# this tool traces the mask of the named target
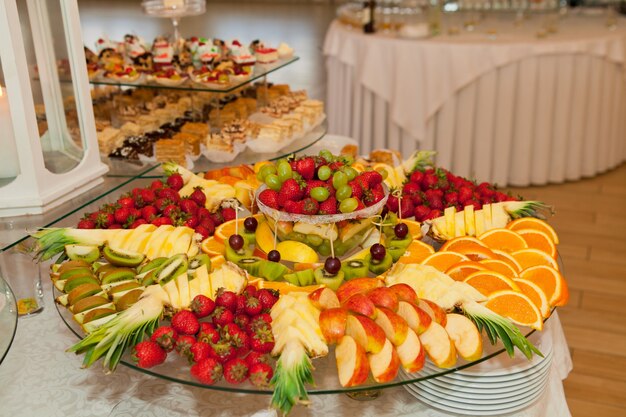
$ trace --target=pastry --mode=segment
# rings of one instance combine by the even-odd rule
[[[196,55],[197,61],[201,63],[201,65],[209,65],[213,63],[217,58],[221,57],[221,52],[220,48],[213,44],[212,39],[200,38],[198,45],[196,49]]]
[[[283,42],[281,43],[280,43],[277,49],[278,54],[279,58],[284,59],[290,58],[293,56],[294,50],[294,49],[287,44]]]
[[[237,40],[233,40],[229,45],[229,58],[235,63],[240,66],[253,66],[256,62],[256,56],[251,52],[250,48],[244,46]]]
[[[197,123],[187,122],[181,127],[180,132],[192,134],[198,136],[202,138],[206,137],[209,133],[209,125],[205,123]]]
[[[195,134],[180,132],[172,136],[172,139],[176,140],[180,140],[184,141],[186,153],[190,155],[195,156],[200,154],[200,144],[204,136],[200,136]]]
[[[174,50],[171,44],[163,37],[157,37],[154,42],[152,48],[153,62],[153,66],[155,71],[162,71],[173,67]]]
[[[278,53],[276,49],[272,48],[257,48],[255,54],[258,63],[265,64],[272,63],[278,60]]]
[[[120,130],[110,127],[108,127],[97,133],[98,144],[100,151],[104,154],[108,154],[119,146],[123,143],[123,138],[121,137]]]
[[[220,133],[214,133],[216,134],[211,134],[207,136],[206,142],[206,146],[208,150],[215,151],[221,151],[230,153],[234,152],[233,144],[230,140]]]
[[[376,162],[383,163],[394,166],[394,165],[398,165],[398,161],[402,161],[402,157],[400,152],[395,150],[383,149],[377,149],[370,152],[369,158],[372,162]]]
[[[154,146],[155,159],[160,162],[167,162],[171,161],[183,166],[186,166],[185,149],[185,142],[181,139],[162,139],[157,141]]]
[[[358,155],[358,145],[348,144],[343,147],[340,152],[341,155],[350,155],[354,158],[356,159]]]

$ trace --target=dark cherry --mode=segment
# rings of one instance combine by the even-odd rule
[[[377,244],[372,245],[370,249],[370,251],[372,258],[378,261],[382,261],[385,257],[386,255],[386,251],[385,247],[381,244],[379,243],[375,243]]]
[[[279,262],[281,258],[280,252],[277,250],[274,249],[270,251],[267,256],[267,259],[272,262]]]
[[[339,258],[335,257],[328,257],[325,262],[324,267],[327,273],[335,275],[336,274],[340,271],[341,267],[341,262]]]
[[[382,210],[381,213],[381,217],[384,219],[387,215],[389,212],[389,210],[387,206],[385,205]]]
[[[237,251],[243,248],[244,244],[244,240],[242,236],[238,234],[234,234],[229,237],[229,243],[230,247],[236,251]]]
[[[394,228],[394,232],[396,236],[400,239],[402,239],[408,234],[409,230],[408,226],[404,223],[398,223]]]
[[[256,218],[252,217],[247,217],[244,221],[244,228],[249,232],[255,232],[257,228],[258,224],[258,222]]]

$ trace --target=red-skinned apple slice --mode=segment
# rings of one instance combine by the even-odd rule
[[[391,342],[395,346],[402,344],[406,339],[409,328],[407,322],[399,315],[389,309],[383,307],[379,307],[375,321],[383,330],[386,336]]]
[[[309,294],[309,298],[315,307],[321,310],[340,307],[340,303],[334,291],[327,287],[323,287],[316,290]]]
[[[349,315],[347,320],[346,335],[353,337],[365,350],[367,353],[378,353],[383,348],[386,338],[384,331],[370,318],[362,315]]]
[[[367,380],[369,373],[369,364],[366,352],[351,336],[343,336],[339,342],[335,350],[336,362],[338,371],[338,375],[340,383],[343,387],[350,387],[363,384]]]
[[[394,312],[396,312],[398,308],[398,304],[399,300],[396,294],[391,290],[387,287],[380,287],[372,290],[367,293],[367,297],[373,302],[376,307],[384,307]]]
[[[365,293],[375,288],[384,286],[383,281],[377,278],[357,278],[348,281],[344,283],[337,289],[336,294],[341,304],[342,303],[354,295],[357,294]]]
[[[433,319],[425,311],[416,305],[405,301],[400,301],[399,304],[398,314],[403,318],[404,318],[410,328],[418,335],[422,334],[430,325]]]
[[[404,343],[396,347],[396,349],[402,365],[406,372],[412,373],[421,370],[424,366],[426,354],[424,349],[416,333],[413,330],[409,329]]]
[[[346,308],[351,312],[363,315],[374,319],[377,313],[375,304],[364,294],[355,294],[344,302],[342,303],[342,307]]]
[[[398,354],[392,344],[387,338],[381,351],[375,354],[369,354],[368,357],[370,369],[375,380],[380,383],[387,382],[393,380],[396,376],[400,366],[400,360]]]
[[[391,291],[395,293],[399,301],[404,301],[412,303],[417,305],[418,299],[417,294],[413,288],[407,284],[403,283],[398,283],[388,287]]]
[[[447,315],[447,322],[445,328],[450,338],[453,342],[459,356],[468,361],[474,361],[481,358],[483,348],[481,335],[476,326],[470,319],[462,315],[453,313]]]
[[[429,300],[425,299],[420,299],[418,305],[421,308],[428,314],[430,315],[432,320],[445,327],[447,318],[446,313],[440,306],[433,302]]]
[[[328,344],[338,343],[345,334],[348,315],[348,311],[344,308],[331,308],[322,311],[319,316],[319,325],[323,336]]]
[[[419,338],[428,356],[435,365],[441,368],[449,368],[455,365],[457,357],[454,344],[443,327],[439,324],[433,321],[426,331],[420,335]]]

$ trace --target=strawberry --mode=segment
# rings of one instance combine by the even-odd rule
[[[225,223],[227,221],[234,220],[236,217],[236,211],[235,209],[230,207],[226,207],[221,210],[221,213]]]
[[[117,223],[113,223],[108,226],[108,229],[122,229],[122,225]]]
[[[467,201],[473,198],[473,193],[472,189],[468,186],[463,186],[458,189],[458,201],[462,204],[463,204]]]
[[[190,305],[191,310],[197,318],[203,318],[208,316],[214,311],[215,307],[215,303],[213,300],[202,294],[200,294],[195,296]]]
[[[279,194],[276,190],[266,189],[260,193],[258,198],[261,203],[271,208],[278,209],[280,208],[279,203]]]
[[[207,238],[213,234],[205,227],[201,225],[198,225],[194,230],[194,231],[202,236],[202,240],[206,239]],[[214,233],[214,228],[213,231]]]
[[[304,196],[309,197],[312,189],[318,187],[328,187],[328,185],[326,182],[319,180],[308,180],[310,181],[306,181]]]
[[[197,341],[190,347],[188,359],[190,363],[196,363],[201,361],[212,356],[212,349],[211,345],[205,342],[201,341]]]
[[[171,188],[163,188],[159,190],[158,195],[159,198],[164,198],[169,200],[173,202],[179,202],[181,198],[177,191]]]
[[[415,208],[411,199],[409,198],[402,198],[400,204],[399,210],[399,214],[402,218],[406,218],[410,217],[414,214],[415,210]]]
[[[192,217],[189,217],[183,221],[183,225],[192,229],[194,229],[199,225],[199,221],[198,217],[194,216],[190,216]]]
[[[190,335],[179,335],[177,339],[174,347],[176,352],[183,356],[187,356],[191,353],[189,351],[191,347],[196,341],[194,337]]]
[[[424,205],[421,205],[416,207],[414,211],[414,215],[416,220],[421,222],[425,220],[428,215],[430,214],[431,210],[430,208]]]
[[[271,358],[270,354],[266,353],[262,353],[254,351],[251,351],[245,358],[246,361],[250,367],[251,367],[256,364],[261,363],[269,364],[271,360]]]
[[[220,340],[219,342],[212,345],[213,350],[211,352],[212,357],[216,359],[219,362],[223,364],[236,356],[236,351],[234,347],[230,343],[226,341]]]
[[[287,213],[298,214],[303,214],[304,212],[304,206],[303,202],[287,200],[284,204],[284,209]]]
[[[135,208],[135,204],[134,200],[130,197],[121,197],[121,198],[117,200],[117,204],[121,207],[124,208]],[[138,192],[141,193],[141,190]]]
[[[209,218],[210,218],[210,213],[208,209],[206,207],[202,206],[198,209],[198,210],[196,214],[198,216],[199,220],[203,220]]]
[[[248,298],[243,294],[239,294],[236,299],[236,303],[235,314],[238,314],[246,312],[245,311],[246,298]]]
[[[314,178],[316,171],[316,165],[315,160],[311,157],[305,157],[296,161],[295,171],[299,173],[305,180],[310,180]]]
[[[423,203],[424,199],[424,193],[420,192],[416,193],[411,196],[410,197],[415,207],[416,206],[420,205]]]
[[[181,189],[183,187],[184,183],[183,179],[181,175],[177,173],[174,173],[169,176],[166,181],[168,186],[177,191]]]
[[[391,194],[390,194],[387,201],[386,206],[388,210],[394,213],[397,213],[399,209],[399,200],[395,195]]]
[[[150,339],[158,344],[167,352],[173,351],[178,336],[177,332],[170,326],[160,326],[153,332]]]
[[[148,224],[148,223],[145,219],[141,218],[135,220],[130,224],[129,228],[132,229],[136,228],[141,225],[144,224]]]
[[[133,362],[137,364],[138,367],[143,368],[149,368],[164,363],[167,357],[167,352],[163,350],[159,344],[151,340],[147,340],[139,343],[133,347],[132,354]]]
[[[291,177],[282,183],[279,193],[279,202],[293,201],[297,201],[303,198],[304,192],[298,181]]]
[[[401,194],[411,196],[416,194],[417,193],[421,192],[420,186],[418,184],[411,182],[405,184]]]
[[[331,196],[326,200],[319,205],[319,214],[325,214],[329,215],[332,214],[336,214],[338,213],[337,206],[337,201],[335,197]]]
[[[441,197],[434,195],[427,200],[430,208],[433,210],[443,210],[444,208],[443,202]]]
[[[360,177],[365,180],[369,187],[373,187],[377,185],[382,183],[383,179],[382,175],[379,172],[375,171],[366,171],[359,174],[359,178]]]
[[[453,206],[457,204],[458,200],[458,192],[452,191],[448,191],[444,196],[444,200],[447,206]]]
[[[275,343],[273,335],[270,326],[265,327],[259,327],[255,329],[250,338],[250,346],[252,350],[258,352],[263,353],[267,353],[271,352],[274,347]]]
[[[162,209],[162,214],[167,217],[174,219],[180,216],[181,211],[177,205],[173,204],[169,204],[168,206],[164,207],[163,211]]]
[[[355,198],[357,202],[357,206],[355,210],[356,211],[362,210],[362,209],[366,208],[365,204],[359,199],[355,197]]]
[[[257,363],[249,366],[249,378],[251,383],[256,386],[263,387],[268,387],[273,376],[273,369],[269,364],[265,363]]]
[[[191,371],[192,376],[202,383],[206,385],[210,385],[214,384],[219,381],[222,377],[223,373],[223,368],[221,364],[214,358],[209,357],[191,366],[190,373]]]
[[[302,207],[303,214],[308,215],[314,215],[318,213],[319,209],[319,203],[315,200],[312,198],[308,197],[303,200],[302,199],[302,203],[303,209]]]
[[[211,316],[213,324],[220,326],[223,326],[234,321],[234,316],[233,312],[226,308],[221,306],[217,306]]]
[[[424,191],[435,187],[435,186],[438,182],[438,180],[437,176],[433,173],[426,173],[422,179],[421,184],[421,189],[424,190]]]
[[[211,217],[201,218],[199,214],[198,217],[200,218],[200,222],[199,225],[202,226],[208,230],[210,235],[213,235],[215,230],[215,224]]]
[[[115,221],[114,216],[112,213],[102,212],[103,211],[99,212],[98,213],[95,221],[97,229],[98,228],[108,229]]]
[[[257,289],[254,285],[247,285],[244,289],[244,294],[251,297],[255,297],[257,293],[258,290]]]
[[[95,229],[96,227],[96,222],[92,220],[87,218],[82,218],[78,223],[77,228],[80,229]]]
[[[496,192],[495,195],[495,201],[498,202],[507,201],[509,197],[505,194],[501,192]]]
[[[151,204],[156,200],[156,195],[154,191],[154,190],[147,188],[141,191],[139,198],[143,206]]]
[[[418,185],[421,184],[424,173],[418,170],[415,170],[410,176],[410,182]]]
[[[224,368],[224,379],[228,382],[232,384],[238,384],[246,380],[248,376],[248,366],[244,360],[240,358],[232,359],[225,363]]]
[[[340,169],[344,165],[343,161],[335,161],[329,164],[329,166],[332,171],[336,171]]]
[[[228,323],[220,328],[220,336],[221,340],[231,341],[232,340],[238,336],[241,331],[242,331],[240,327],[234,323]]]
[[[180,334],[193,335],[197,333],[200,326],[198,320],[194,314],[190,311],[186,310],[182,310],[176,313],[175,313],[171,320],[171,326]]]
[[[160,180],[155,180],[151,183],[150,188],[150,189],[154,191],[163,188],[164,186],[163,182]]]
[[[249,316],[255,316],[261,313],[263,306],[257,297],[248,297],[245,302],[245,313]]]
[[[234,323],[238,325],[239,327],[243,329],[247,327],[250,322],[250,318],[247,314],[243,313],[238,313],[234,318]]]
[[[184,198],[179,202],[179,206],[182,212],[192,214],[190,215],[194,215],[196,214],[198,209],[198,205],[195,201],[190,198]]]
[[[348,183],[352,190],[352,196],[356,198],[361,199],[363,196],[363,188],[360,182],[353,180]]]
[[[206,201],[206,196],[203,191],[203,187],[197,186],[199,187],[195,187],[193,192],[189,195],[189,198],[195,202],[200,207],[205,207]]]
[[[236,310],[237,295],[234,292],[225,290],[222,288],[220,288],[217,293],[215,300],[216,306],[221,306],[226,308],[234,313]]]
[[[170,206],[175,205],[173,201],[166,198],[159,198],[155,201],[154,205],[159,212],[163,212],[166,208]]]
[[[201,322],[200,324],[200,328],[198,333],[197,340],[207,343],[213,343],[213,344],[218,342],[220,338],[220,334],[211,323]]]
[[[439,217],[441,217],[442,213],[443,212],[439,209],[433,209],[425,218],[424,220],[430,220]]]
[[[270,309],[275,304],[278,299],[278,294],[266,289],[262,289],[257,292],[256,298],[262,303],[263,309]]]
[[[125,224],[128,220],[131,215],[131,213],[130,208],[123,206],[122,206],[114,212],[114,217],[116,222],[120,224]]]

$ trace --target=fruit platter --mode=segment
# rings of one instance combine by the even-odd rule
[[[225,391],[268,394],[270,406],[287,415],[295,406],[307,406],[309,395],[376,390],[441,377],[475,365],[501,354],[529,359],[544,355],[527,337],[541,330],[555,308],[568,302],[568,289],[558,261],[558,234],[543,217],[551,211],[548,205],[511,196],[486,183],[476,183],[433,165],[431,152],[416,152],[400,164],[378,156],[359,157],[354,149],[345,149],[338,156],[323,150],[317,155],[290,156],[277,161],[227,167],[196,174],[174,163],[163,164],[164,179],[138,179],[127,193],[83,216],[73,228],[45,228],[32,233],[39,260],[54,259],[50,272],[58,314],[79,339],[67,350],[80,356],[83,367],[100,366],[109,374],[121,364],[171,381]]]

